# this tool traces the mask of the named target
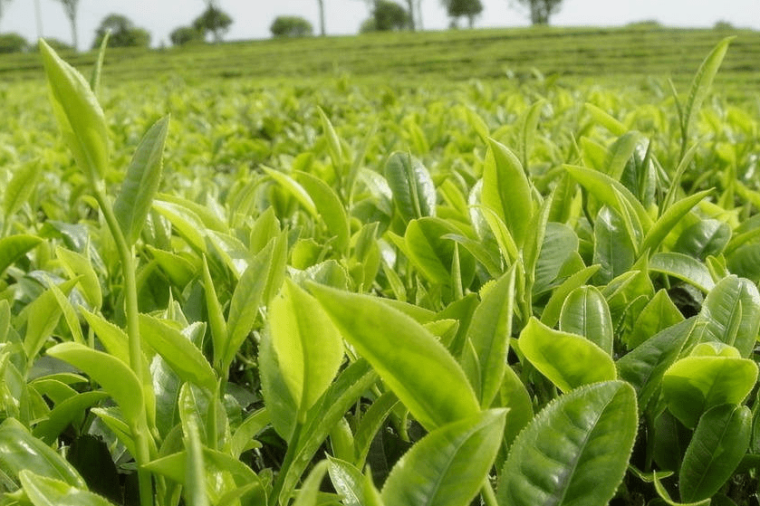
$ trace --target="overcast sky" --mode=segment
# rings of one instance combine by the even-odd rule
[[[616,26],[642,20],[657,20],[666,25],[690,27],[710,27],[720,20],[728,21],[736,26],[760,29],[760,0],[564,0],[561,11],[551,19],[551,24],[561,26]],[[204,0],[79,0],[79,32],[80,46],[90,47],[95,29],[105,16],[112,13],[123,14],[152,33],[154,45],[169,42],[168,34],[176,27],[189,24],[204,8]],[[219,0],[222,9],[230,14],[235,21],[226,39],[269,38],[271,21],[278,15],[299,15],[309,19],[318,31],[318,0]],[[71,29],[58,0],[10,0],[0,20],[0,32],[18,32],[33,41],[38,33],[34,4],[39,1],[43,36],[71,41]],[[366,0],[324,0],[326,7],[327,33],[335,35],[355,34],[363,20],[369,16]],[[481,27],[523,26],[528,24],[524,11],[510,7],[510,0],[481,0],[485,9],[475,25]],[[448,26],[448,20],[439,0],[422,0],[424,29],[442,29]]]

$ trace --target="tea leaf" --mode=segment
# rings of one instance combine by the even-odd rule
[[[407,153],[398,152],[391,155],[385,167],[385,177],[392,191],[395,204],[404,221],[435,216],[436,212],[436,198],[435,187],[428,171],[421,162]]]
[[[723,404],[712,408],[704,413],[700,419],[685,455],[679,474],[679,487],[682,501],[695,502],[712,497],[729,479],[747,451],[750,438],[752,419],[751,411],[745,406]]]
[[[39,475],[58,480],[79,488],[86,489],[86,484],[75,469],[64,458],[42,441],[31,435],[25,427],[17,420],[13,418],[8,418],[0,424],[0,466],[5,474],[14,478],[19,475],[22,471],[32,469]]]
[[[541,411],[513,443],[508,459],[504,466],[497,491],[499,504],[521,506],[583,504],[589,506],[604,506],[612,498],[626,471],[637,430],[636,400],[633,388],[621,381],[608,381],[580,388],[560,397]]]
[[[6,271],[6,269],[42,242],[41,238],[29,235],[15,235],[0,239],[0,276]]]
[[[617,379],[617,374],[614,363],[610,355],[597,345],[584,337],[550,329],[532,317],[518,338],[519,349],[533,365],[562,391],[567,392],[577,387],[596,382]]]
[[[612,357],[614,337],[611,316],[606,300],[597,288],[588,286],[579,288],[569,294],[563,306],[560,321],[560,331],[581,335],[592,341]]]
[[[109,164],[107,127],[104,114],[92,90],[81,74],[59,57],[44,40],[40,39],[39,47],[46,73],[54,112],[63,135],[77,162],[92,186],[103,179]]]
[[[712,341],[723,342],[737,348],[741,356],[749,357],[755,345],[760,325],[760,294],[756,286],[747,280],[732,275],[718,282],[706,297],[699,315],[699,321],[703,323],[702,342]]]
[[[121,360],[103,352],[90,349],[80,344],[74,343],[61,343],[49,349],[46,354],[71,364],[84,372],[101,385],[121,408],[126,420],[134,427],[145,414],[145,405],[142,386],[141,382],[130,368]]]
[[[495,213],[505,224],[511,236],[518,247],[522,246],[526,239],[534,209],[530,184],[518,159],[508,148],[492,139],[489,139],[489,147],[483,171],[483,187],[481,199],[482,205]]]
[[[423,426],[431,429],[469,416],[479,411],[479,403],[463,371],[454,359],[426,329],[409,317],[387,306],[373,297],[348,293],[312,284],[309,288],[339,329],[344,338],[366,359]]]
[[[655,272],[660,272],[677,278],[687,282],[695,286],[705,292],[710,292],[715,286],[713,279],[705,265],[692,257],[680,253],[664,252],[654,254],[649,263],[649,270]]]
[[[693,351],[691,356],[678,360],[664,373],[662,385],[664,399],[669,409],[685,426],[692,428],[696,426],[700,416],[708,409],[721,404],[739,404],[748,396],[758,378],[758,367],[753,361],[735,356],[718,354],[714,351],[706,355],[694,353],[699,350],[724,349],[712,344],[701,344]],[[734,348],[733,353],[738,354]]]
[[[513,267],[488,289],[474,313],[468,331],[468,342],[471,346],[465,348],[462,363],[463,368],[470,381],[483,409],[488,408],[498,392],[501,385],[507,360],[507,355],[512,327],[512,318],[514,307],[515,268]]]
[[[145,135],[137,149],[129,166],[119,194],[113,206],[116,217],[123,234],[129,245],[134,244],[142,231],[146,219],[151,208],[153,199],[159,187],[163,162],[163,152],[169,124],[168,115],[155,123]]]
[[[687,136],[693,117],[699,110],[708,93],[714,78],[724,58],[733,37],[729,37],[724,39],[719,43],[715,47],[705,59],[700,66],[695,76],[690,89],[688,98],[683,108],[683,115],[681,119],[683,136],[683,143],[687,142]]]
[[[336,238],[336,248],[340,251],[345,251],[348,246],[350,233],[348,219],[345,209],[338,196],[332,188],[322,180],[311,174],[304,172],[299,172],[298,177],[301,184],[309,194],[316,207],[330,234]]]
[[[432,506],[458,506],[469,504],[482,486],[494,461],[503,433],[506,410],[487,410],[477,415],[439,427],[420,441],[396,463],[382,490],[382,501],[387,504],[426,504]]]
[[[307,411],[327,389],[335,376],[343,359],[343,343],[337,328],[314,298],[287,279],[282,291],[271,303],[268,328],[274,350],[277,355],[282,376],[298,408],[298,418],[300,423],[304,423]]]
[[[216,389],[217,379],[211,366],[198,348],[180,331],[158,319],[147,315],[141,314],[139,318],[141,336],[170,366],[175,373],[184,381],[189,381],[212,392]]]
[[[92,506],[111,506],[112,504],[104,498],[87,490],[85,487],[79,488],[62,481],[56,479],[38,475],[28,470],[24,470],[19,473],[20,481],[27,496],[34,506],[61,506],[65,505]]]

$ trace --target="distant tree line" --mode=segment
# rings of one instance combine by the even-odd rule
[[[360,32],[415,30],[423,28],[421,0],[362,0],[368,5],[369,17],[360,25]],[[234,21],[219,5],[220,0],[202,0],[206,7],[190,25],[176,28],[170,34],[171,43],[176,46],[196,43],[221,42]],[[106,16],[96,30],[93,47],[98,47],[109,32],[109,47],[149,47],[152,40],[148,31],[135,25],[132,21],[123,15],[114,13]],[[512,6],[523,10],[533,25],[547,25],[553,15],[559,11],[563,0],[507,0]],[[482,0],[439,0],[451,20],[450,27],[457,28],[463,18],[471,29],[483,10]],[[302,37],[314,35],[314,28],[310,22],[301,16],[285,15],[276,17],[269,29],[274,37]],[[54,0],[61,5],[71,27],[71,44],[53,40],[52,43],[60,49],[79,49],[77,21],[80,0]],[[0,53],[26,51],[31,49],[27,41],[19,34],[7,33],[0,36]],[[333,0],[317,0],[319,19],[319,34],[323,36],[327,34],[325,13],[326,3]],[[3,16],[12,0],[0,0],[0,21]],[[39,0],[34,0],[37,8],[38,30],[41,31]],[[84,0],[91,3],[96,0]],[[722,22],[721,27],[727,24]]]

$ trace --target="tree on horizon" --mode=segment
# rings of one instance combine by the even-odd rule
[[[452,24],[456,27],[457,20],[461,17],[467,17],[469,28],[473,28],[475,19],[483,11],[483,6],[480,0],[442,0],[442,4],[446,8],[448,16],[452,19]]]
[[[326,34],[325,21],[324,4],[324,0],[318,0],[319,13],[320,29],[320,36],[325,36]]]
[[[58,0],[62,5],[67,18],[68,18],[71,25],[72,33],[72,42],[74,50],[78,50],[79,48],[78,42],[77,23],[77,15],[79,0]]]
[[[510,0],[511,3],[520,5],[528,9],[532,25],[548,25],[551,16],[559,11],[563,0]]]

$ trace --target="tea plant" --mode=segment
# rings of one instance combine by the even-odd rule
[[[747,114],[702,106],[730,42],[726,38],[706,57],[685,97],[673,87],[671,120],[646,107],[623,112],[612,95],[592,95],[596,104],[575,105],[572,92],[544,83],[542,99],[493,110],[488,86],[472,86],[431,108],[445,122],[426,124],[414,113],[399,114],[390,91],[383,99],[391,112],[372,123],[333,100],[312,111],[302,124],[273,115],[259,127],[273,142],[238,138],[242,131],[222,132],[211,146],[201,133],[184,142],[167,116],[148,126],[129,160],[113,142],[98,97],[99,65],[89,82],[41,42],[54,116],[78,168],[69,170],[64,158],[46,154],[66,169],[44,173],[31,161],[6,176],[0,258],[3,285],[0,300],[0,504],[281,505],[456,505],[753,504],[757,499],[757,336],[760,329],[758,182],[756,175],[757,122]],[[210,176],[179,153],[198,149],[220,170]],[[302,111],[292,89],[281,107]],[[339,86],[362,108],[361,98],[344,83]],[[118,140],[136,140],[134,122]],[[339,122],[355,119],[350,140]],[[249,155],[253,166],[234,166]]]

